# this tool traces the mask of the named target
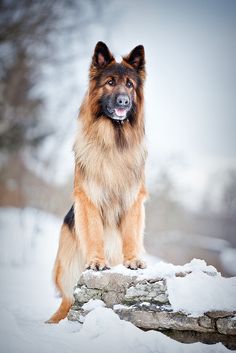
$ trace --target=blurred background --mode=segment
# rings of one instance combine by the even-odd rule
[[[236,2],[232,0],[161,0],[131,0],[127,2],[123,0],[46,0],[0,0],[0,196],[0,213],[1,233],[0,264],[27,265],[38,256],[44,264],[49,257],[54,259],[61,220],[71,205],[74,167],[72,148],[75,133],[78,110],[86,90],[89,64],[96,43],[100,40],[105,41],[118,60],[138,44],[143,44],[146,52],[147,80],[145,89],[146,107],[146,130],[149,155],[146,171],[146,176],[150,197],[146,205],[146,224],[145,241],[147,252],[154,256],[175,264],[183,264],[195,257],[204,259],[227,276],[236,274],[236,108],[235,104],[236,82]]]

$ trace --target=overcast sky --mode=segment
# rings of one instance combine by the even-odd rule
[[[210,175],[218,170],[222,170],[230,166],[236,166],[236,20],[236,0],[190,0],[166,1],[146,0],[116,1],[112,0],[106,7],[106,15],[109,21],[109,25],[95,25],[90,28],[86,51],[83,59],[77,64],[76,69],[80,83],[80,94],[86,89],[88,68],[92,53],[97,40],[104,40],[116,56],[126,54],[136,45],[143,44],[146,51],[147,70],[146,95],[146,120],[150,159],[147,177],[149,181],[153,178],[154,172],[164,160],[173,155],[183,162],[176,175],[183,187],[193,189],[197,192],[203,192]],[[76,98],[79,104],[82,97],[75,93]],[[187,197],[192,197],[190,192]]]

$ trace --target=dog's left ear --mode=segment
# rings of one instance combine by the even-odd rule
[[[106,45],[106,44],[100,41],[96,44],[93,57],[92,60],[92,65],[96,67],[97,68],[102,68],[109,64],[110,62],[114,60],[114,58],[113,56]]]
[[[144,47],[141,45],[137,45],[130,53],[130,54],[124,57],[123,56],[123,60],[133,67],[138,73],[144,72],[145,70],[145,54]]]

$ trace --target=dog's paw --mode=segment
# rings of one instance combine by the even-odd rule
[[[133,258],[135,259],[127,260],[124,262],[124,266],[128,267],[127,268],[135,270],[139,268],[143,269],[146,268],[146,263],[142,260],[137,258]]]
[[[111,268],[104,262],[106,261],[97,260],[99,259],[93,259],[95,260],[91,260],[87,263],[85,268],[89,270],[90,269],[97,271],[107,270]]]

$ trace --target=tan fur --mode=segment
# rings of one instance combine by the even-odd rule
[[[146,156],[146,150],[144,136],[143,98],[142,85],[138,92],[134,82],[133,94],[137,108],[136,125],[126,124],[123,129],[126,144],[124,149],[118,148],[116,144],[115,129],[110,120],[103,116],[98,120],[94,120],[96,105],[99,98],[104,94],[104,90],[112,90],[104,84],[99,88],[95,85],[93,77],[96,73],[96,68],[91,64],[90,73],[90,85],[81,107],[78,122],[78,130],[74,144],[75,162],[74,191],[74,227],[72,232],[66,224],[62,225],[59,247],[54,268],[54,280],[57,288],[62,296],[61,306],[48,322],[55,323],[66,317],[73,300],[73,287],[78,279],[81,272],[87,267],[94,269],[102,269],[122,263],[129,267],[134,269],[145,266],[140,257],[143,250],[144,202],[147,194],[144,184],[144,168]],[[121,79],[118,88],[122,91],[126,89]],[[130,66],[127,56],[123,61],[123,65]],[[139,76],[144,80],[145,74],[143,69]],[[98,56],[99,64],[101,64],[102,57]],[[113,56],[109,65],[114,64]]]
[[[54,282],[56,287],[58,291],[62,296],[62,302],[59,308],[55,314],[46,322],[49,323],[57,323],[66,317],[69,310],[73,302],[73,288],[77,281],[81,272],[82,272],[84,267],[83,262],[83,258],[79,244],[79,242],[74,233],[70,232],[67,226],[63,225],[61,229],[58,252],[56,258],[53,271]]]

